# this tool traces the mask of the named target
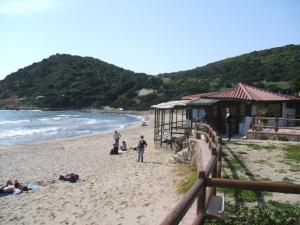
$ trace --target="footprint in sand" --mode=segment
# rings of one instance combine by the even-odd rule
[[[151,203],[146,203],[142,206],[144,207],[148,207],[150,204]]]

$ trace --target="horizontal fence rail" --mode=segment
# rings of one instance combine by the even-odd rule
[[[212,178],[208,178],[206,182],[206,185],[210,187],[224,187],[236,189],[243,189],[261,191],[275,192],[284,193],[300,194],[300,185],[298,184],[286,183],[282,182],[264,181],[254,181],[240,180],[224,179]]]
[[[288,116],[286,117],[252,117],[252,130],[254,131],[258,128],[269,128],[273,129],[277,132],[280,129],[291,129],[300,130],[300,119],[291,118]]]
[[[195,225],[204,224],[206,218],[211,216],[206,214],[211,197],[216,194],[216,187],[224,187],[236,189],[245,189],[257,191],[262,191],[286,193],[300,194],[300,185],[282,182],[262,181],[233,180],[231,179],[221,179],[222,161],[222,140],[210,126],[202,123],[195,132],[196,139],[201,139],[207,143],[207,145],[211,151],[211,156],[207,164],[203,170],[202,167],[200,158],[201,156],[199,147],[196,147],[195,155],[196,159],[196,165],[199,178],[181,200],[165,218],[160,225],[174,225],[179,224],[194,202],[197,200],[196,215],[192,224]],[[300,122],[300,119],[289,119],[295,121]],[[270,117],[253,117],[255,118],[268,118]],[[278,121],[283,118],[277,118]]]

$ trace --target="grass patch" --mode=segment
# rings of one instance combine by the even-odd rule
[[[297,163],[300,163],[300,146],[299,144],[297,145],[286,145],[284,146],[285,154],[285,158],[288,160],[293,161]]]
[[[267,177],[259,177],[259,178],[255,180],[259,181],[271,181],[271,179]]]
[[[178,171],[179,175],[185,176],[184,177],[179,183],[177,187],[178,192],[181,193],[186,193],[192,186],[196,181],[198,178],[197,174],[197,170],[196,166],[185,166],[181,165],[180,167],[179,165]]]
[[[244,144],[254,150],[262,150],[260,149],[273,150],[277,148],[277,147],[276,145],[272,145],[272,144],[267,145],[263,144],[265,145],[255,144]]]
[[[253,163],[258,163],[263,164],[268,160],[257,160],[253,161]]]
[[[282,173],[287,173],[287,170],[282,168],[278,170],[275,170],[275,172]]]
[[[300,170],[300,165],[296,165],[288,170],[291,172],[299,172]]]
[[[288,177],[284,177],[282,180],[283,182],[292,183],[294,182],[294,180]]]
[[[231,141],[225,140],[223,141],[222,139],[222,142],[225,146],[226,144],[237,145],[245,145],[236,141]]]
[[[237,154],[241,155],[245,155],[249,153],[242,151],[237,151]]]
[[[247,202],[255,202],[258,200],[259,192],[257,192],[249,190],[231,189],[232,188],[217,188],[217,192],[223,192],[225,195],[225,197],[230,197],[235,199],[235,201],[240,202],[244,201]]]
[[[240,224],[247,225],[270,225],[268,224],[277,225],[281,225],[285,224],[294,225],[300,225],[300,204],[292,204],[282,203],[270,201],[262,206],[256,206],[252,207],[248,206],[242,206],[238,207],[234,205],[230,204],[226,204],[225,207],[224,218],[220,220],[212,219],[214,220],[206,220],[205,224],[212,225],[242,225]]]

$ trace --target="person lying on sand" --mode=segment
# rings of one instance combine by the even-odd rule
[[[1,187],[0,189],[0,193],[14,193],[18,194],[24,191],[28,191],[29,190],[27,186],[22,184],[17,180],[16,179],[13,183],[11,180],[8,180],[5,186]]]

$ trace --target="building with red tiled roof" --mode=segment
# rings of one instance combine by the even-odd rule
[[[204,114],[208,114],[211,122],[221,132],[225,132],[225,122],[226,108],[229,108],[233,116],[233,132],[235,133],[244,134],[249,128],[251,124],[251,120],[253,116],[281,117],[300,118],[300,98],[292,96],[275,93],[259,88],[241,83],[238,83],[234,88],[223,91],[199,94],[187,96],[183,96],[182,99],[186,100],[190,100],[192,101],[188,104],[192,112],[192,116],[194,120],[201,119]],[[214,101],[206,101],[209,99]]]
[[[196,100],[201,98],[220,99],[242,100],[249,101],[282,101],[299,100],[299,98],[292,96],[275,93],[262,89],[252,86],[241,83],[239,83],[233,88],[228,90],[216,92],[198,94],[186,96],[183,96],[182,99],[187,100]]]

